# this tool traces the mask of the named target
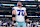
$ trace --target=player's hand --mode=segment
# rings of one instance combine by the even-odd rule
[[[19,25],[17,24],[19,23],[14,23],[15,26]]]
[[[15,17],[12,17],[12,20],[15,21]]]

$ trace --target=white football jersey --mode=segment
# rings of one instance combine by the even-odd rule
[[[17,7],[14,7],[11,9],[16,10],[16,18],[15,16],[16,21],[20,22],[24,22],[25,20],[24,16],[25,17],[24,15],[26,10],[26,8],[22,7],[21,9]]]

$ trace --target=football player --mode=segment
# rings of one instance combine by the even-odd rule
[[[22,7],[22,3],[20,1],[17,3],[17,7],[13,7],[12,10],[13,10],[12,13],[13,17],[12,18],[13,21],[17,21],[15,22],[18,23],[17,27],[26,27],[25,18],[26,17],[27,18],[26,8],[24,7]]]

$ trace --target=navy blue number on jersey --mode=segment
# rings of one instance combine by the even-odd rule
[[[18,13],[19,16],[21,11],[23,13],[20,15],[24,16],[24,10],[16,10],[19,11],[19,15]]]

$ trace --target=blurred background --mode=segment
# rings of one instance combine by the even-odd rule
[[[23,6],[21,7],[26,7],[27,17],[28,18],[26,22],[26,24],[29,24],[27,26],[31,25],[29,26],[32,27],[40,27],[40,0],[0,0],[0,24],[2,22],[2,24],[1,25],[4,27],[15,27],[13,26],[12,25],[12,7],[17,6],[17,2],[20,1],[21,1]],[[5,26],[3,26],[3,25],[4,25]],[[1,27],[1,26],[0,26],[0,27]]]

